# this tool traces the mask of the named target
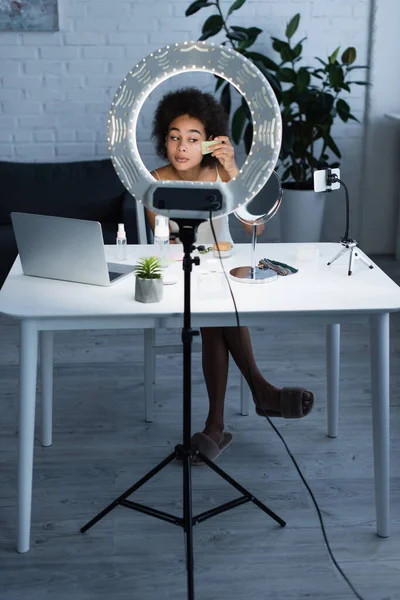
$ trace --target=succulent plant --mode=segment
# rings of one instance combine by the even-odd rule
[[[162,274],[161,264],[159,258],[152,256],[139,259],[137,263],[137,267],[135,273],[137,278],[144,279],[161,279]]]

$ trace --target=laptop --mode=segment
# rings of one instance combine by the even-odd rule
[[[110,286],[130,274],[137,268],[133,265],[116,263],[107,263],[101,226],[99,222],[79,219],[59,217],[27,213],[12,212],[11,217],[19,254],[24,275],[102,286]]]

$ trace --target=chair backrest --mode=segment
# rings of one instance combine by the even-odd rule
[[[139,244],[146,244],[148,243],[146,227],[146,221],[145,210],[144,205],[140,202],[136,201],[137,226],[137,235]]]
[[[146,212],[144,205],[140,202],[136,201],[137,228],[138,244],[151,244],[154,242],[154,238],[153,233],[150,227],[147,219]]]

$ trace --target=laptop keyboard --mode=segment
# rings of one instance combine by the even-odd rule
[[[109,271],[110,282],[114,280],[122,275],[121,273]]]

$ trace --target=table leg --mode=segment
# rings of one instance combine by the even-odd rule
[[[53,395],[53,332],[49,331],[40,331],[40,358],[41,380],[41,442],[42,446],[51,446],[52,442],[52,417]]]
[[[388,537],[390,533],[390,516],[389,499],[390,477],[389,396],[389,313],[384,313],[370,316],[371,340],[371,379],[372,401],[373,435],[374,467],[375,491],[377,530],[377,535],[381,537]]]
[[[18,528],[17,551],[23,553],[29,551],[30,539],[32,493],[33,458],[35,413],[38,345],[38,332],[35,322],[27,320],[21,322],[20,331],[20,397],[18,443],[19,448],[18,467]]]
[[[326,369],[327,373],[326,377],[327,383],[327,433],[329,437],[336,438],[338,434],[339,389],[340,350],[340,324],[328,324],[326,334]]]
[[[145,407],[145,422],[152,422],[154,418],[154,395],[155,373],[155,362],[156,358],[155,341],[155,329],[144,329],[144,385]]]

